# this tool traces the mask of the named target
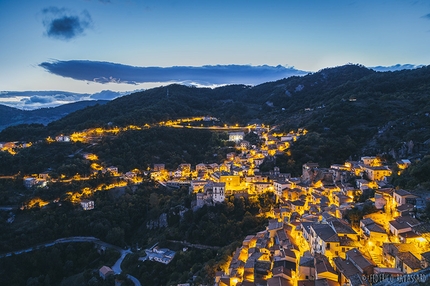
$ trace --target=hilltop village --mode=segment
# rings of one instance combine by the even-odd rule
[[[429,243],[430,225],[419,220],[420,213],[424,212],[427,198],[389,185],[389,178],[392,174],[391,168],[382,164],[378,157],[362,157],[360,161],[349,161],[321,169],[317,163],[303,164],[301,176],[294,178],[289,174],[281,173],[277,167],[268,173],[259,172],[259,166],[263,160],[279,152],[288,152],[288,148],[298,137],[306,134],[306,130],[288,134],[276,134],[258,133],[264,143],[260,149],[243,140],[243,132],[231,132],[228,139],[235,142],[238,152],[228,154],[224,164],[197,164],[193,170],[189,164],[181,164],[177,170],[166,171],[163,164],[155,165],[151,176],[166,186],[177,187],[186,184],[195,195],[194,208],[221,203],[230,196],[254,196],[274,192],[278,206],[269,212],[260,214],[270,219],[266,230],[247,236],[240,247],[235,252],[223,271],[217,271],[215,285],[370,285],[390,277],[396,281],[413,281],[424,282],[427,277],[413,273],[429,266],[430,259]],[[406,159],[397,161],[399,173],[410,165],[410,161]]]
[[[69,194],[72,202],[81,204],[83,210],[91,210],[98,207],[89,197],[92,192],[141,183],[145,175],[165,187],[174,188],[187,187],[194,198],[191,206],[194,211],[207,205],[222,203],[232,197],[249,197],[273,193],[276,207],[259,215],[268,219],[266,230],[246,236],[241,245],[232,255],[230,259],[216,275],[214,284],[221,285],[371,285],[388,277],[392,279],[424,282],[426,277],[416,273],[430,264],[430,225],[419,220],[426,207],[427,197],[422,194],[413,194],[405,190],[395,188],[388,183],[394,166],[387,166],[376,156],[361,157],[359,161],[347,161],[322,169],[316,161],[303,164],[300,178],[287,173],[281,173],[277,166],[267,173],[259,170],[265,160],[274,160],[275,155],[288,154],[290,146],[301,136],[306,136],[307,130],[301,129],[287,133],[276,133],[267,126],[254,125],[229,131],[229,141],[234,142],[235,152],[228,153],[223,163],[180,164],[176,170],[168,170],[163,162],[156,164],[149,170],[132,170],[121,174],[116,166],[104,167],[97,163],[97,155],[89,153],[82,154],[86,159],[94,162],[91,166],[95,175],[100,172],[108,173],[119,179],[115,184]],[[101,130],[46,139],[59,142],[89,141],[88,133],[104,136],[105,131]],[[48,172],[25,177],[24,184],[27,188],[42,186],[50,179]],[[261,145],[256,146],[245,140],[245,130],[259,137]],[[410,166],[410,161],[405,159],[397,161],[396,170],[402,171]],[[31,207],[37,204],[40,208],[49,203],[35,198],[24,207]],[[185,121],[162,123],[166,126],[182,128]],[[10,142],[1,146],[5,151],[14,152]],[[78,174],[73,178],[63,178],[63,180],[88,180]],[[172,254],[170,259],[149,259],[167,264],[174,258]],[[113,134],[124,131],[114,129]]]

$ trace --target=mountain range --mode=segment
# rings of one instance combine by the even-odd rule
[[[329,68],[303,76],[295,76],[254,86],[242,85],[229,85],[216,88],[200,88],[175,84],[146,90],[117,98],[104,104],[88,103],[93,105],[64,116],[68,107],[59,108],[55,113],[60,119],[52,122],[38,129],[37,133],[41,136],[55,136],[61,133],[69,133],[93,127],[105,127],[112,124],[117,126],[140,125],[184,117],[209,115],[218,118],[225,124],[246,124],[250,122],[260,122],[271,125],[277,125],[282,132],[303,127],[330,140],[346,140],[355,146],[347,152],[389,152],[393,150],[399,150],[404,142],[412,140],[420,146],[430,139],[430,66],[424,66],[416,69],[385,72],[378,72],[360,65],[349,64],[342,66]],[[8,128],[0,133],[0,140],[4,141],[25,139],[29,128],[17,126]],[[2,117],[12,119],[8,123],[29,123],[31,118],[24,122],[18,115],[23,111],[10,110],[11,114],[2,113]],[[30,111],[34,120],[54,110]],[[73,105],[76,110],[87,105],[83,104]]]

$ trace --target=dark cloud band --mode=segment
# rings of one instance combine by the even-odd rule
[[[124,65],[115,63],[79,60],[74,60],[70,61],[62,61],[44,62],[39,65],[50,73],[64,77],[72,78],[78,80],[91,81],[101,83],[120,83],[133,84],[153,82],[191,82],[204,85],[215,85],[237,83],[252,85],[275,80],[296,75],[302,75],[307,74],[307,72],[281,66],[269,66],[265,65],[261,66],[239,65],[221,65],[194,67],[184,66],[164,67],[140,67]]]
[[[49,7],[42,10],[43,16],[44,16],[43,23],[46,29],[45,34],[49,37],[62,40],[69,40],[84,34],[85,30],[91,27],[92,23],[91,16],[87,11],[83,11],[80,15],[75,15],[70,13],[66,8]]]

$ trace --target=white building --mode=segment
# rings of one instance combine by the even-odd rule
[[[80,203],[83,209],[86,210],[90,210],[94,209],[94,201],[92,200],[82,200]]]
[[[234,141],[232,142],[238,143],[243,140],[245,134],[243,133],[245,132],[239,131],[237,132],[230,132],[229,135],[229,141]]]
[[[204,188],[205,193],[209,195],[212,194],[211,196],[213,201],[216,203],[217,202],[223,202],[225,199],[225,183],[216,183],[212,182],[205,185]]]
[[[30,188],[36,185],[37,183],[37,179],[32,177],[24,179],[24,185],[26,188]]]

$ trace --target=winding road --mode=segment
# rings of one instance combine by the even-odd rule
[[[100,240],[94,237],[79,236],[73,237],[61,238],[51,242],[48,242],[44,244],[40,244],[29,248],[11,252],[6,253],[0,255],[0,258],[9,257],[13,255],[17,255],[34,251],[39,249],[43,247],[50,247],[58,244],[76,242],[91,242],[98,245],[114,249],[120,252],[121,254],[120,258],[116,261],[112,268],[115,274],[119,274],[122,272],[121,265],[125,257],[132,252],[129,248],[125,250],[119,247]],[[127,277],[137,286],[141,286],[140,280],[131,275],[127,274]]]

